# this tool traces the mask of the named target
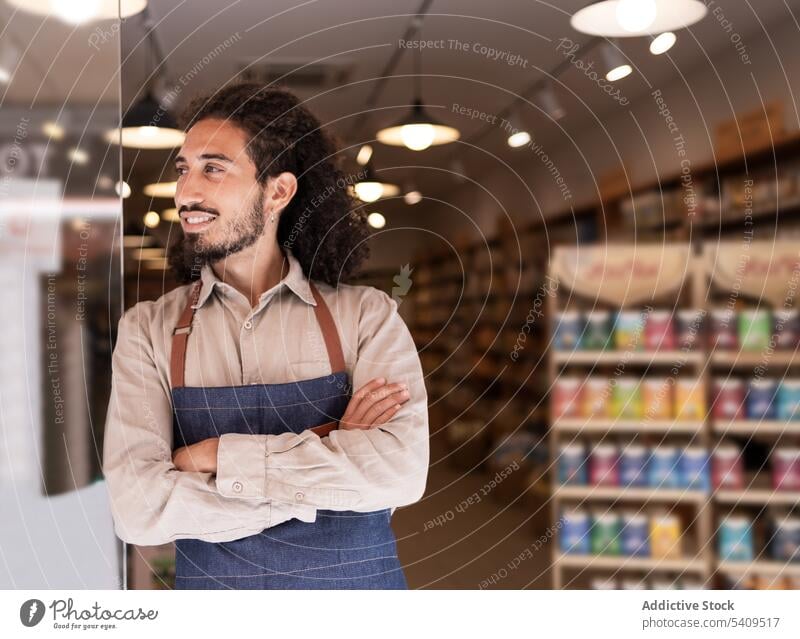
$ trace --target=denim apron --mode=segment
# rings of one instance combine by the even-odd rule
[[[391,511],[386,509],[374,512],[318,510],[315,523],[308,523],[293,519],[244,538],[226,542],[208,542],[197,539],[176,540],[176,589],[406,589],[407,585],[396,551],[396,541],[390,525]],[[322,438],[336,427],[349,402],[349,383],[338,333],[329,309],[313,283],[309,282],[316,304],[314,311],[323,336],[331,365],[332,375],[287,383],[218,387],[184,387],[186,346],[202,284],[199,280],[195,285],[173,333],[171,359],[174,449],[227,433],[262,434],[298,433],[309,428]]]

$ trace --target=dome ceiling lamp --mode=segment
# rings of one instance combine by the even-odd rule
[[[430,115],[424,107],[421,95],[421,49],[417,48],[415,52],[415,99],[410,113],[396,124],[379,130],[376,135],[378,141],[388,145],[397,146],[404,146],[410,150],[419,151],[425,150],[431,146],[447,144],[456,141],[460,136],[460,130],[441,123]]]
[[[602,0],[593,3],[576,12],[570,20],[571,26],[579,32],[602,37],[629,37],[658,34],[688,27],[700,21],[707,13],[707,6],[699,0]]]
[[[398,185],[381,181],[377,176],[371,163],[368,163],[365,167],[365,178],[355,184],[353,188],[358,199],[364,202],[369,203],[374,202],[382,198],[395,196],[400,193],[400,189]]]
[[[185,134],[178,126],[171,114],[156,98],[153,91],[159,69],[164,66],[158,62],[162,58],[151,20],[145,15],[144,26],[148,43],[145,77],[150,79],[145,86],[144,97],[134,104],[123,114],[121,127],[107,131],[103,137],[106,142],[128,148],[143,149],[169,149],[178,147],[184,142]]]

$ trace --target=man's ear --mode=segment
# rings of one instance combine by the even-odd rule
[[[294,174],[290,172],[283,172],[277,176],[269,178],[269,182],[268,195],[265,199],[265,209],[277,213],[286,207],[297,192],[297,180]]]

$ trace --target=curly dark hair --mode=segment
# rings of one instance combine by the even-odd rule
[[[246,148],[249,157],[256,167],[257,180],[263,188],[268,179],[284,172],[294,173],[298,184],[297,191],[280,216],[277,237],[279,244],[289,248],[300,263],[307,278],[322,281],[333,286],[352,277],[370,252],[366,241],[369,235],[365,211],[348,191],[348,184],[353,182],[342,169],[335,136],[323,131],[317,118],[301,104],[296,96],[284,88],[249,82],[227,86],[210,95],[197,97],[188,104],[179,118],[182,128],[187,131],[200,120],[212,118],[226,120],[241,128],[250,139]],[[169,260],[179,281],[187,282],[199,278],[199,269],[183,270],[178,260]]]

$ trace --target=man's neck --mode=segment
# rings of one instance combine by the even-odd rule
[[[233,255],[212,264],[212,269],[219,279],[230,285],[247,297],[252,308],[256,307],[262,294],[279,283],[288,272],[288,259],[284,262],[284,256],[281,248],[274,238],[264,238],[258,241],[253,245]]]

